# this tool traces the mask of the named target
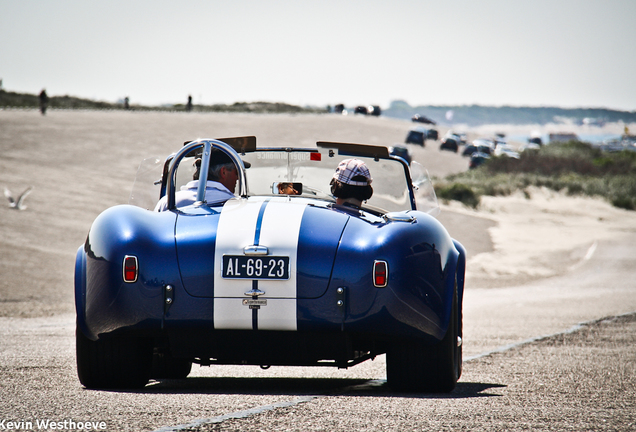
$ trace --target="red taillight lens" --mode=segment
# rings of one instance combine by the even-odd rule
[[[374,285],[377,287],[386,287],[388,283],[388,265],[385,261],[381,261],[375,260],[373,268],[373,273]]]
[[[123,270],[123,275],[124,281],[128,283],[132,283],[137,281],[138,273],[138,262],[137,257],[133,256],[128,256],[128,255],[124,257]]]

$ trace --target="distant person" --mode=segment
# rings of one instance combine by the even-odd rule
[[[42,115],[45,115],[48,106],[49,98],[47,94],[45,89],[44,89],[40,92],[39,96],[40,110]]]
[[[129,101],[129,97],[125,97],[124,102],[124,107],[126,110],[130,109]]]
[[[216,205],[225,203],[228,200],[235,197],[234,193],[238,179],[238,173],[237,168],[229,155],[220,150],[213,150],[210,156],[209,170],[206,185],[205,200],[208,205]],[[198,189],[201,164],[200,158],[195,161],[196,172],[193,175],[193,180],[181,187],[181,190],[175,193],[175,204],[177,208],[191,205],[196,202]],[[167,210],[167,195],[160,199],[155,208],[155,211],[163,211]],[[249,162],[243,162],[246,168],[250,167]]]
[[[188,99],[186,106],[186,111],[188,112],[192,111],[193,105],[192,100],[192,96],[190,95],[189,94]]]
[[[371,186],[372,180],[369,169],[364,162],[358,159],[347,159],[340,162],[336,170],[330,183],[331,187],[331,191],[336,200],[336,204],[360,208],[363,202],[371,198],[373,194],[373,189]]]

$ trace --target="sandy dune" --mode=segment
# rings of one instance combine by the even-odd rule
[[[488,229],[493,250],[473,255],[469,258],[467,276],[470,287],[492,287],[523,283],[536,279],[554,276],[575,270],[592,257],[599,241],[619,239],[629,233],[636,233],[636,216],[634,212],[616,208],[599,198],[572,197],[546,189],[530,188],[530,199],[520,192],[508,197],[483,197],[478,211],[469,209],[456,202],[442,204],[442,211],[449,211],[494,222]]]

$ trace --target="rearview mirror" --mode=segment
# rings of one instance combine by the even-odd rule
[[[302,183],[292,182],[275,182],[272,186],[272,194],[291,195],[302,195]]]

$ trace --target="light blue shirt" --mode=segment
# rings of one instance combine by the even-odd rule
[[[230,199],[236,196],[231,192],[222,184],[218,182],[208,180],[206,183],[206,187],[205,198],[208,205],[221,204]],[[176,192],[175,197],[175,203],[177,208],[191,205],[196,201],[199,182],[198,180],[194,180],[181,187],[180,191]],[[167,196],[165,196],[160,199],[155,208],[155,211],[163,211],[167,210]]]

